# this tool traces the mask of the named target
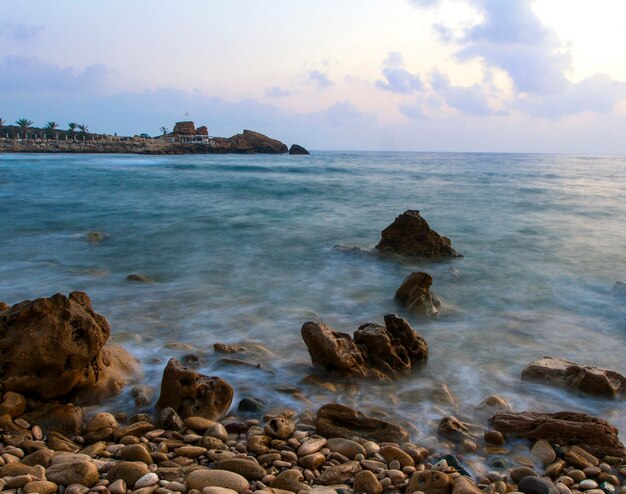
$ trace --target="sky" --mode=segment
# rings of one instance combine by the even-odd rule
[[[47,121],[86,124],[91,132],[155,135],[182,119],[208,126],[210,135],[229,136],[247,129],[257,130],[290,144],[297,143],[311,149],[415,151],[536,152],[626,154],[626,4],[623,0],[297,0],[147,0],[92,2],[65,0],[58,2],[0,0],[0,117],[9,123],[25,117],[42,127]]]

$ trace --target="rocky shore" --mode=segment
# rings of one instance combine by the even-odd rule
[[[0,138],[0,153],[94,153],[167,155],[202,154],[283,154],[289,151],[285,144],[260,133],[244,129],[243,133],[227,138],[217,137],[201,142],[171,142],[166,139],[102,137],[72,140],[38,139],[16,139]],[[298,146],[292,154],[309,154],[300,151]]]
[[[71,292],[0,307],[0,492],[14,494],[98,494],[251,494],[255,492],[275,494],[482,494],[626,494],[626,450],[615,427],[604,419],[575,411],[548,413],[515,410],[500,396],[487,396],[473,409],[443,415],[432,434],[415,438],[410,424],[378,410],[363,411],[335,402],[303,410],[283,409],[266,410],[251,398],[244,398],[233,408],[236,390],[221,377],[204,375],[173,357],[164,368],[156,403],[152,408],[153,388],[143,383],[140,363],[122,347],[108,343],[111,330],[108,321],[95,311],[86,292]],[[428,365],[429,343],[406,320],[394,314],[386,314],[383,325],[370,323],[359,326],[352,335],[340,332],[319,321],[305,321],[300,332],[311,359],[311,380],[331,391],[343,380],[366,387],[372,383],[391,382]],[[617,401],[622,398],[624,377],[612,371],[551,357],[529,363],[520,378]],[[388,254],[425,258],[458,256],[449,239],[434,232],[417,211],[408,211],[384,232],[379,249]],[[419,272],[409,274],[395,295],[401,304],[427,318],[435,315],[433,308],[442,304],[429,290],[433,280],[427,273]],[[137,409],[133,414],[87,408],[121,392],[130,386]],[[221,353],[238,353],[239,346],[215,343]],[[444,385],[439,394],[449,395]]]

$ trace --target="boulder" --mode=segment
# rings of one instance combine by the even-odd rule
[[[460,255],[452,248],[450,239],[442,236],[430,228],[427,222],[417,210],[407,210],[395,219],[393,223],[382,231],[381,241],[375,246],[380,252],[396,254],[410,258],[434,258],[459,257]]]
[[[173,134],[176,135],[191,136],[196,135],[196,131],[195,126],[193,121],[184,121],[180,122],[176,122],[173,130]]]
[[[436,315],[441,304],[438,298],[430,292],[430,287],[433,282],[432,276],[424,272],[413,272],[406,277],[396,292],[395,297],[401,305],[414,312],[425,315]]]
[[[208,129],[206,126],[201,126],[196,129],[196,135],[209,136]]]
[[[579,446],[592,453],[602,456],[608,455],[622,457],[626,457],[626,450],[618,437],[618,430],[610,424],[606,420],[583,413],[565,411],[551,414],[532,412],[508,412],[498,413],[491,418],[490,422],[492,428],[501,432],[508,438],[522,438],[536,440],[544,439],[550,443],[562,446]]]
[[[321,436],[327,438],[333,438],[337,437],[351,439],[355,437],[376,442],[391,442],[402,443],[408,441],[410,434],[401,426],[367,416],[356,410],[341,404],[331,403],[323,406],[317,412],[315,423],[317,433]]]
[[[242,134],[235,135],[227,139],[230,148],[229,151],[235,153],[252,154],[250,153],[271,154],[282,154],[288,152],[288,148],[284,143],[260,133],[248,130],[244,130]]]
[[[372,323],[360,326],[354,334],[354,339],[344,333],[339,333],[322,323],[308,322],[303,325],[301,333],[310,355],[313,366],[328,371],[356,377],[371,377],[384,380],[396,377],[400,374],[409,372],[412,368],[422,366],[428,360],[428,346],[424,338],[413,330],[407,321],[393,314],[388,314],[384,316],[385,327]]]
[[[564,359],[547,356],[527,365],[522,372],[521,379],[529,381],[536,381],[556,386],[575,389],[587,394],[614,398],[622,396],[626,389],[626,377],[614,371],[580,364]]]
[[[160,410],[170,407],[183,419],[194,416],[204,417],[209,419],[216,420],[226,414],[230,407],[234,394],[233,388],[225,381],[218,377],[208,377],[181,365],[177,359],[171,358],[165,368],[162,379],[160,396],[156,408]]]
[[[92,403],[116,393],[139,372],[139,362],[118,346],[104,347],[111,330],[105,318],[93,310],[89,297],[84,292],[71,292],[68,298],[62,294],[19,303],[0,313],[0,354],[4,356],[0,362],[0,380],[5,390],[44,399],[77,399],[86,403]]]
[[[612,288],[612,293],[616,296],[620,297],[626,300],[626,283],[618,281],[617,281]]]
[[[292,155],[310,155],[309,151],[303,147],[297,144],[293,144],[289,149],[289,154]]]
[[[45,403],[22,417],[29,423],[33,425],[39,425],[46,435],[54,431],[62,434],[66,436],[76,436],[82,434],[84,416],[82,407],[70,404],[66,405],[51,403]]]

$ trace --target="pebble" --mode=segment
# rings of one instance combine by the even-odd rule
[[[124,480],[123,479],[119,479],[109,485],[108,489],[111,494],[125,494],[126,492],[126,484]]]
[[[303,467],[312,470],[316,470],[326,462],[326,458],[322,453],[317,452],[315,453],[301,457],[298,462]]]
[[[395,460],[399,462],[401,466],[415,466],[415,462],[411,456],[397,447],[392,445],[386,445],[381,448],[380,453],[384,459],[388,462]]]
[[[548,479],[537,477],[529,476],[522,479],[518,484],[518,490],[526,494],[560,494],[559,491],[553,483]]]
[[[587,477],[595,477],[602,473],[602,469],[598,466],[590,466],[583,469],[583,474],[584,472]]]
[[[159,482],[159,478],[157,474],[151,472],[141,477],[135,482],[134,486],[134,490],[147,487],[157,484]]]
[[[586,479],[580,482],[579,483],[579,488],[582,490],[587,490],[594,489],[598,488],[598,483],[594,480],[590,479]]]
[[[217,486],[210,486],[202,489],[201,493],[204,494],[238,494],[236,490],[231,489]]]
[[[32,494],[36,493],[43,494],[53,494],[57,491],[58,487],[55,483],[48,481],[44,481],[40,480],[38,481],[33,481],[26,484],[23,488],[23,492],[26,494]]]
[[[311,438],[303,443],[297,450],[297,455],[301,457],[307,456],[317,452],[325,446],[327,442],[326,438]]]
[[[514,483],[518,483],[525,477],[529,476],[536,477],[540,476],[532,469],[527,467],[521,466],[523,467],[518,467],[511,470],[509,474]]]
[[[201,491],[206,487],[220,487],[233,490],[239,493],[248,488],[248,481],[242,476],[236,473],[224,470],[194,470],[188,475],[186,484],[188,489],[196,489]]]
[[[61,463],[50,465],[46,471],[47,480],[61,485],[68,486],[72,484],[80,484],[89,487],[95,486],[99,479],[99,473],[97,467],[90,461],[83,460],[74,462]]]
[[[357,472],[355,476],[354,487],[355,492],[359,493],[372,494],[382,494],[383,488],[380,482],[376,476],[372,472],[367,470],[362,470],[364,471]]]
[[[333,452],[338,453],[351,460],[352,460],[359,454],[364,454],[365,456],[366,452],[363,446],[356,442],[348,439],[340,438],[332,438],[327,440],[326,446]]]
[[[556,459],[556,454],[553,448],[549,442],[543,439],[536,442],[533,446],[530,453],[532,459],[538,463],[545,466],[553,463]]]

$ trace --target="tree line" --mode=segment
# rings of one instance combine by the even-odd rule
[[[78,124],[73,122],[67,123],[68,129],[66,130],[60,130],[60,124],[54,121],[47,122],[42,129],[34,128],[33,126],[34,122],[26,118],[21,118],[15,121],[14,126],[9,126],[4,118],[0,118],[0,136],[5,133],[5,129],[7,129],[6,135],[10,136],[11,132],[7,132],[12,128],[17,127],[22,134],[26,137],[29,130],[43,131],[48,138],[58,136],[59,132],[62,134],[74,138],[78,133],[84,136],[88,134],[89,130],[88,126],[84,124]]]

